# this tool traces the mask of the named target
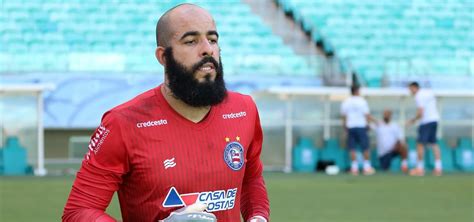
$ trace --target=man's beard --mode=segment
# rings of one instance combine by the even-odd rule
[[[219,63],[212,57],[205,57],[199,62],[193,65],[191,69],[188,69],[183,65],[176,61],[173,55],[172,48],[169,47],[165,49],[164,56],[166,60],[165,69],[165,74],[168,79],[168,86],[175,97],[189,105],[195,107],[201,107],[219,104],[223,101],[227,94],[225,83],[223,77],[223,66],[219,57]],[[214,65],[216,73],[215,80],[211,80],[209,74],[202,83],[196,79],[195,74],[201,66],[209,62],[210,62]]]

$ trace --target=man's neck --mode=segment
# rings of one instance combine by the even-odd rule
[[[194,107],[187,104],[181,100],[177,99],[166,84],[163,84],[161,88],[161,92],[168,103],[175,111],[185,118],[195,123],[197,123],[203,120],[209,112],[211,108],[211,106],[198,107]]]

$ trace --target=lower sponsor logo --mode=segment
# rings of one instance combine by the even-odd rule
[[[226,190],[208,191],[201,192],[195,193],[179,194],[175,187],[171,187],[162,205],[164,207],[181,207],[188,206],[195,203],[205,203],[207,206],[206,212],[222,211],[234,208],[235,204],[235,200],[237,195],[237,188],[230,189]]]

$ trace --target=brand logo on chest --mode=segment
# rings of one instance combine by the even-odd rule
[[[171,168],[176,166],[176,165],[175,161],[174,163],[175,159],[174,157],[170,159],[167,159],[164,161],[163,162],[165,169]]]

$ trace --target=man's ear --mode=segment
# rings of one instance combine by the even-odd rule
[[[158,60],[161,65],[165,66],[166,60],[164,56],[165,48],[161,46],[158,46],[155,50],[155,56],[157,60]]]

